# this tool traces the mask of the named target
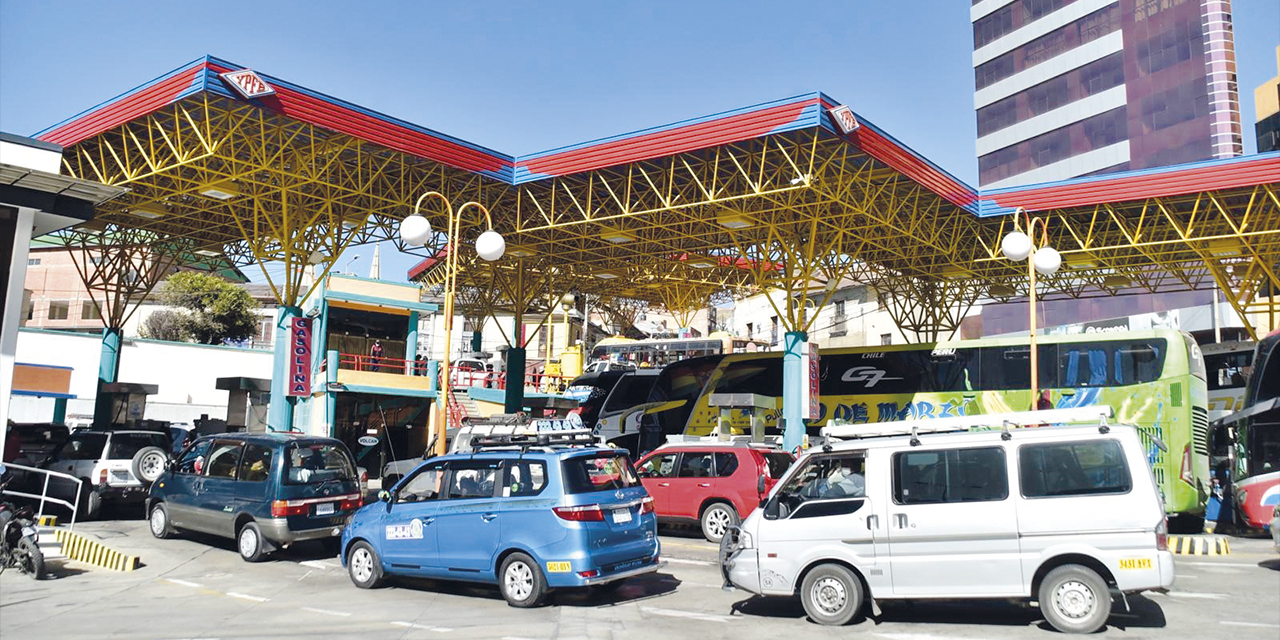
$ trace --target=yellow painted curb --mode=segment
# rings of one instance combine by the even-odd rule
[[[114,550],[96,541],[67,530],[55,530],[55,537],[62,545],[62,553],[72,559],[104,568],[120,571],[132,571],[139,567],[140,562],[138,556],[129,556]]]
[[[1175,555],[1193,555],[1210,556],[1227,555],[1231,553],[1228,539],[1223,537],[1215,537],[1176,536],[1172,535],[1167,537],[1169,548]]]
[[[57,526],[57,516],[48,515],[46,516],[39,516],[37,524],[40,526],[46,526],[50,527]]]

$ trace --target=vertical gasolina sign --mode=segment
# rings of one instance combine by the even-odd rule
[[[290,335],[289,368],[289,380],[287,396],[309,396],[311,392],[311,318],[292,318]]]

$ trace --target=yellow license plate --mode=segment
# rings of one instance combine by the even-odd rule
[[[1152,560],[1148,558],[1127,558],[1119,560],[1119,568],[1122,570],[1131,570],[1152,569]]]
[[[567,572],[571,571],[571,566],[570,562],[546,562],[547,572],[552,573]]]

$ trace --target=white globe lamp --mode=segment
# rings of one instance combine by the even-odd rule
[[[414,214],[403,219],[400,224],[399,231],[400,238],[407,244],[416,246],[421,245],[425,245],[430,236],[432,231],[431,226],[427,219],[420,215]]]
[[[503,238],[497,231],[489,230],[483,233],[477,238],[475,246],[477,254],[484,260],[492,262],[498,260],[504,255],[506,246]]]
[[[1060,253],[1051,247],[1045,247],[1036,251],[1033,260],[1035,270],[1042,275],[1047,276],[1052,276],[1060,267],[1062,263],[1062,259]]]
[[[1003,239],[1001,245],[1001,250],[1004,256],[1009,259],[1015,261],[1021,261],[1026,259],[1032,252],[1032,243],[1030,238],[1024,233],[1020,231],[1014,231],[1007,234]]]

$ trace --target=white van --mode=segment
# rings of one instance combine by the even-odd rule
[[[1111,613],[1112,593],[1168,589],[1174,582],[1173,556],[1166,548],[1166,516],[1137,431],[1129,426],[1106,426],[1105,420],[1092,425],[926,433],[927,427],[905,433],[838,442],[814,449],[798,460],[757,510],[721,542],[722,572],[728,584],[758,595],[799,596],[809,616],[818,624],[846,624],[874,599],[1022,598],[1037,601],[1046,621],[1062,632],[1087,633],[1102,628]],[[873,433],[879,425],[856,425]]]

